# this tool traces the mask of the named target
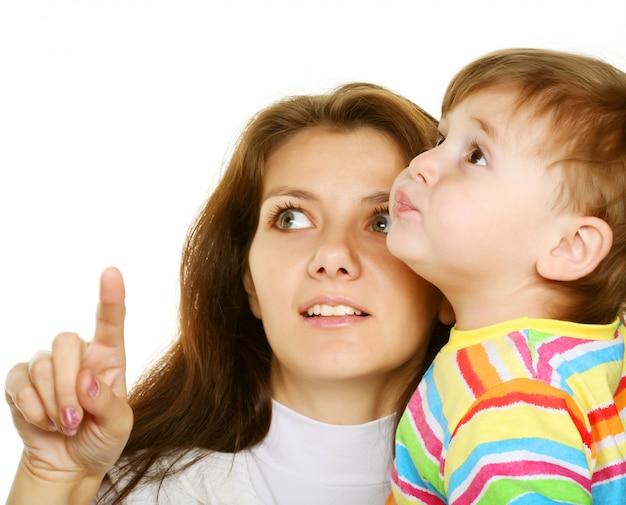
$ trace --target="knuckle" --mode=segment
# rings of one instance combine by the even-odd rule
[[[80,338],[77,333],[69,332],[60,333],[54,338],[52,346],[54,352],[55,349],[68,347],[78,345],[80,344]]]
[[[32,424],[39,424],[44,422],[47,418],[39,397],[34,388],[30,387],[25,387],[14,393],[13,398],[14,405],[20,412],[23,418],[28,422]]]
[[[25,387],[19,390],[14,392],[11,396],[13,402],[20,410],[24,410],[25,407],[39,401],[39,397],[36,392],[32,386],[30,387]]]
[[[21,362],[12,366],[7,373],[5,380],[5,389],[7,389],[23,375],[25,371],[27,371],[28,366],[28,362]]]
[[[53,378],[53,368],[50,353],[44,351],[40,351],[33,356],[28,366],[28,372],[32,381],[34,382],[45,381],[51,381]]]

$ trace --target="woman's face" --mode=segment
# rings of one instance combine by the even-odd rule
[[[406,163],[397,144],[386,136],[371,129],[363,128],[347,133],[315,128],[300,132],[272,154],[267,161],[258,227],[250,248],[249,269],[244,281],[253,313],[261,319],[274,356],[272,367],[272,384],[276,398],[298,384],[360,382],[390,384],[407,375],[403,365],[424,351],[441,299],[439,292],[389,253],[386,246],[386,232],[389,226],[388,206],[389,192],[394,179]]]

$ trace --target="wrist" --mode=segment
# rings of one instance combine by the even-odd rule
[[[7,501],[5,505],[34,505],[44,503],[48,505],[86,505],[90,504],[98,491],[105,474],[85,470],[81,471],[60,471],[39,469],[35,467],[22,455]]]

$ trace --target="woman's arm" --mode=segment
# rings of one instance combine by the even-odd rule
[[[98,491],[103,475],[97,474],[80,476],[72,473],[65,474],[61,472],[48,472],[45,476],[40,469],[34,469],[28,458],[23,453],[7,501],[7,505],[38,505],[42,504],[51,505],[90,504]]]

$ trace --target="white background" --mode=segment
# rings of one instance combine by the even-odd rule
[[[589,53],[626,70],[626,3],[622,0],[299,0],[100,0],[1,0],[0,5],[0,327],[1,331],[0,374],[2,380],[13,363],[28,359],[36,349],[47,347],[56,333],[69,329],[89,338],[93,328],[99,273],[109,263],[122,268],[127,284],[127,341],[130,381],[175,332],[179,254],[188,225],[210,189],[233,142],[246,120],[259,108],[286,94],[323,91],[347,81],[364,80],[379,83],[407,96],[438,117],[440,100],[448,80],[464,64],[487,51],[506,46],[540,46]],[[21,448],[6,406],[1,409],[0,500],[4,501]]]

